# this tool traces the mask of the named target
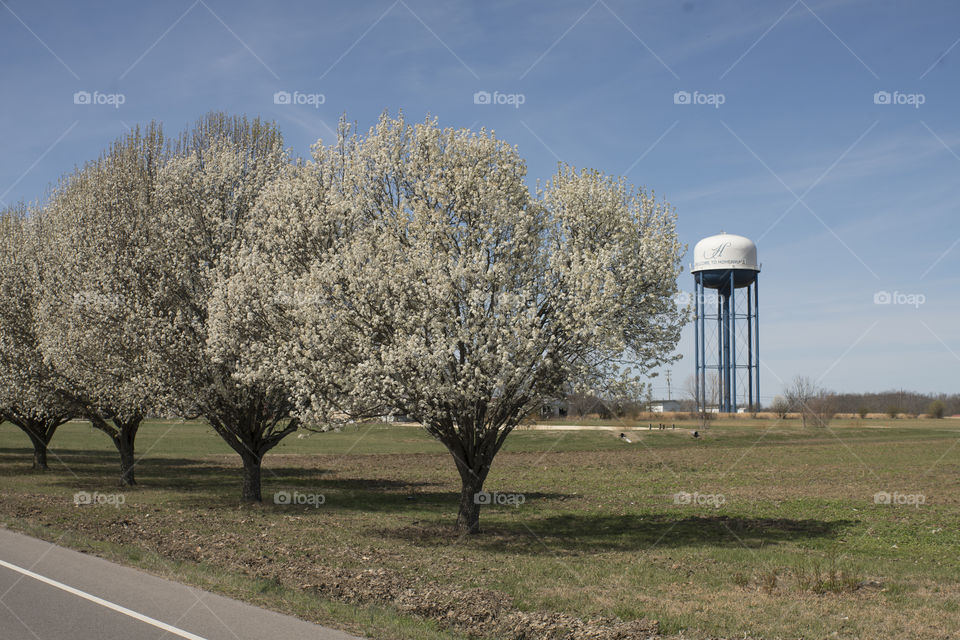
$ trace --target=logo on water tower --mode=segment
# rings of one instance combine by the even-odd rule
[[[722,257],[723,253],[727,247],[728,247],[732,244],[729,242],[724,242],[714,248],[711,253],[709,250],[704,250],[704,259],[710,260],[711,259],[716,259]]]

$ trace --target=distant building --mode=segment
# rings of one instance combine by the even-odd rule
[[[552,399],[546,400],[541,404],[540,418],[558,418],[575,417],[596,416],[602,419],[613,418],[614,412],[605,400],[591,394],[570,394],[564,399]]]
[[[661,400],[657,401],[653,401],[650,405],[650,411],[654,413],[675,412],[682,410],[682,405],[680,401],[674,400]]]
[[[542,418],[562,418],[568,416],[568,406],[565,400],[548,400],[541,405],[540,416]]]

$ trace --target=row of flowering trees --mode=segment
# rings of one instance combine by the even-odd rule
[[[670,359],[685,316],[673,303],[682,250],[675,233],[675,215],[668,204],[601,173],[562,166],[549,182],[531,191],[519,152],[487,131],[441,129],[431,119],[416,125],[386,114],[363,136],[342,121],[336,142],[315,145],[310,161],[292,159],[275,124],[211,113],[178,137],[167,138],[158,123],[134,131],[59,182],[42,205],[6,209],[0,219],[0,412],[33,442],[35,467],[46,467],[46,447],[58,426],[72,417],[83,418],[112,439],[119,453],[121,482],[135,484],[135,436],[144,416],[160,413],[203,418],[243,459],[243,500],[260,501],[260,466],[265,454],[296,429],[398,411],[412,417],[448,448],[463,483],[457,526],[466,533],[479,531],[478,494],[506,437],[541,401],[575,385],[595,389],[634,383],[637,376]]]

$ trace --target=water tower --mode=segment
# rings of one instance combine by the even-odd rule
[[[760,409],[759,377],[758,275],[760,271],[755,244],[747,238],[737,235],[723,233],[702,239],[695,245],[692,269],[695,281],[695,391],[698,410],[705,411],[715,408],[720,412],[736,413],[739,406],[753,412]]]

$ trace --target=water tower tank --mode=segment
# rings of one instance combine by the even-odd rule
[[[727,287],[732,277],[735,287],[740,288],[753,283],[760,269],[757,259],[757,249],[755,243],[745,237],[733,234],[722,233],[699,240],[694,249],[694,262],[690,272],[700,273],[704,287],[715,289]]]

